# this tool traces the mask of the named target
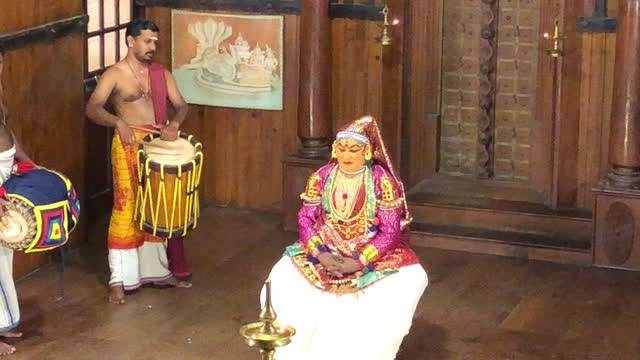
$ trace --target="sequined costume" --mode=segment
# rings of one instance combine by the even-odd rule
[[[344,173],[334,158],[309,178],[305,191],[301,195],[303,205],[298,214],[299,240],[287,248],[284,256],[271,270],[273,304],[278,314],[278,321],[295,327],[297,332],[290,345],[279,349],[276,356],[281,360],[352,359],[393,360],[404,337],[409,331],[416,306],[428,283],[427,275],[408,242],[411,217],[404,196],[404,189],[391,163],[374,118],[366,116],[349,123],[338,132],[337,139],[346,138],[371,146],[371,160],[357,173]],[[351,258],[362,264],[362,270],[340,277],[333,276],[317,258],[324,252]]]
[[[418,258],[406,243],[402,242],[400,225],[404,210],[400,190],[390,173],[380,165],[365,166],[362,185],[357,192],[355,205],[351,213],[345,218],[338,217],[333,210],[338,199],[346,195],[335,190],[335,183],[340,171],[336,163],[330,163],[319,170],[310,177],[306,190],[301,196],[305,202],[298,214],[298,219],[300,235],[299,242],[287,248],[287,255],[292,258],[296,266],[313,285],[321,289],[336,292],[345,292],[356,291],[372,283],[397,271],[398,268],[419,263]],[[330,252],[357,259],[365,266],[362,271],[342,278],[333,278],[316,258],[322,252]]]

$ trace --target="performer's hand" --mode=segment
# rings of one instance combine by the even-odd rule
[[[336,277],[342,278],[345,274],[349,274],[353,273],[362,269],[361,264],[355,260],[351,258],[333,254],[327,253],[323,253],[319,255],[318,259],[325,267],[329,273]]]
[[[343,276],[339,270],[340,264],[336,260],[335,256],[333,254],[326,252],[322,252],[318,257],[318,259],[322,265],[326,268],[328,272],[334,276],[339,277]]]
[[[341,263],[340,264],[340,268],[337,270],[339,271],[343,274],[349,274],[353,273],[362,269],[362,267],[360,263],[355,260],[351,258],[346,257],[342,257],[343,262]]]
[[[135,143],[136,141],[135,135],[133,131],[126,122],[122,121],[119,121],[117,127],[118,132],[122,143],[125,144],[130,145]]]
[[[160,138],[163,140],[168,141],[174,141],[177,139],[178,135],[178,131],[179,125],[175,122],[172,121],[167,125],[161,128],[160,132],[161,132]]]
[[[325,266],[327,268],[332,267],[337,268],[338,265],[334,258],[334,255],[328,252],[322,252],[317,257],[321,264]]]
[[[0,197],[0,218],[2,218],[4,216],[6,207],[11,203],[6,199],[2,197]],[[4,227],[5,225],[6,227],[6,219],[1,219],[0,221]]]

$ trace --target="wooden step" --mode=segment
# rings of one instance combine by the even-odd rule
[[[574,209],[552,209],[545,205],[539,194],[527,188],[518,188],[517,183],[510,188],[494,182],[473,182],[447,179],[434,179],[423,181],[407,193],[407,198],[414,221],[412,225],[412,241],[414,245],[479,253],[519,257],[523,258],[586,265],[592,264],[592,251],[593,225],[591,212]]]
[[[516,257],[531,260],[537,260],[588,266],[592,264],[592,253],[590,243],[581,243],[573,240],[528,233],[521,233],[509,231],[499,231],[452,225],[436,225],[420,223],[413,223],[411,227],[412,233],[411,242],[414,246],[418,246],[487,254]]]
[[[563,248],[568,241],[574,243],[577,248],[591,247],[593,227],[591,216],[587,213],[582,213],[574,211],[553,211],[538,204],[504,201],[492,202],[491,206],[486,206],[481,203],[425,201],[418,202],[413,199],[408,199],[414,222],[436,226],[457,226],[488,231],[506,232],[535,235],[548,238],[551,243],[556,242]]]

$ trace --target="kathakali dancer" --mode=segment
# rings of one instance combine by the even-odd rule
[[[348,359],[387,360],[394,359],[404,337],[409,331],[417,304],[428,284],[428,277],[408,242],[410,217],[402,184],[390,160],[376,121],[372,116],[365,116],[346,125],[338,132],[332,148],[332,159],[309,178],[305,192],[301,195],[303,205],[298,214],[299,241],[287,248],[283,257],[273,268],[269,277],[272,282],[272,301],[278,315],[278,322],[293,326],[297,331],[290,345],[278,349],[278,360]]]

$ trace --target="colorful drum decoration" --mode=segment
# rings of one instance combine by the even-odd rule
[[[51,250],[59,247],[67,243],[70,234],[77,224],[80,213],[80,201],[69,179],[60,173],[46,169],[34,169],[20,174],[12,175],[3,185],[6,192],[5,197],[10,203],[4,207],[4,213],[0,225],[0,245],[17,250],[23,250],[27,253]]]

